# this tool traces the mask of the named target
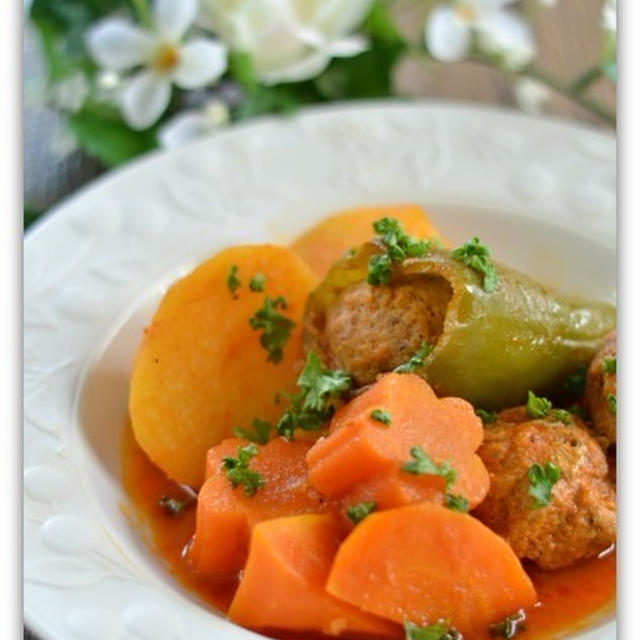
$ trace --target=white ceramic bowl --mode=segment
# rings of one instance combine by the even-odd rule
[[[25,246],[24,515],[25,608],[27,625],[44,639],[244,640],[262,637],[227,622],[178,585],[130,527],[121,509],[125,498],[120,485],[121,439],[126,419],[128,375],[141,332],[167,285],[202,259],[231,244],[268,241],[284,243],[332,211],[356,205],[415,202],[425,205],[437,227],[456,245],[478,234],[498,259],[564,291],[615,302],[616,274],[615,239],[615,143],[613,137],[563,122],[531,118],[511,112],[447,104],[366,104],[308,111],[287,120],[271,119],[235,127],[194,145],[169,153],[155,153],[101,179],[57,208],[27,236]],[[600,621],[591,629],[575,636],[576,640],[614,640],[615,621]]]

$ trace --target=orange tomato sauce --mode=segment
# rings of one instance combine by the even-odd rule
[[[237,583],[233,582],[215,584],[198,578],[189,568],[183,557],[183,552],[195,530],[195,502],[179,515],[170,515],[158,503],[162,495],[179,498],[184,495],[181,489],[150,461],[137,444],[130,427],[126,429],[123,447],[123,486],[129,499],[125,510],[133,526],[144,538],[150,548],[179,582],[214,609],[224,613],[230,605]],[[616,554],[612,551],[599,558],[583,562],[568,568],[554,571],[542,571],[531,565],[524,566],[535,584],[540,601],[536,606],[527,611],[526,630],[516,635],[517,640],[531,640],[556,639],[585,628],[611,613],[615,606],[615,580]],[[473,636],[465,635],[465,640],[487,640],[490,636],[484,631]],[[295,633],[296,640],[328,637],[315,634],[303,635]],[[285,640],[294,637],[284,633],[273,636]]]

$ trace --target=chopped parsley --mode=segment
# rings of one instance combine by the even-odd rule
[[[475,408],[475,414],[480,417],[482,421],[485,426],[489,424],[495,423],[497,419],[497,412],[493,411],[487,411],[479,408]]]
[[[528,391],[528,398],[525,407],[528,416],[534,419],[541,419],[546,417],[550,412],[552,408],[552,403],[547,398],[536,396],[532,391]]]
[[[387,411],[380,409],[375,409],[370,413],[370,417],[374,420],[388,426],[390,425],[392,421],[391,414]]]
[[[412,373],[424,366],[426,357],[429,355],[435,346],[423,341],[420,346],[417,352],[410,357],[408,361],[392,370],[397,373]]]
[[[258,454],[258,448],[254,442],[243,447],[238,447],[237,452],[237,458],[227,456],[223,458],[221,467],[226,473],[227,477],[231,483],[234,489],[241,484],[247,496],[253,496],[260,487],[264,485],[264,481],[261,475],[257,472],[248,468],[249,463],[252,458]]]
[[[264,444],[268,441],[271,430],[271,424],[267,421],[256,418],[251,419],[251,429],[247,429],[240,427],[234,427],[232,431],[235,436],[239,438],[243,438],[260,444]]]
[[[490,253],[487,247],[480,243],[479,237],[474,237],[462,246],[452,251],[451,256],[456,260],[462,262],[473,269],[483,274],[483,289],[487,292],[491,292],[497,289],[499,282],[499,277],[494,265],[489,259]]]
[[[249,289],[253,292],[263,292],[264,290],[265,282],[266,278],[264,274],[260,273],[257,273],[250,279],[249,284]]]
[[[325,369],[316,353],[312,351],[308,354],[305,366],[298,379],[297,384],[300,393],[292,395],[286,394],[290,402],[290,406],[286,409],[276,425],[276,432],[290,440],[296,428],[311,431],[321,428],[324,423],[332,417],[335,410],[333,401],[352,388],[352,378],[346,371]]]
[[[613,394],[607,394],[606,399],[610,410],[614,417],[617,416],[617,399],[615,395]]]
[[[525,623],[526,617],[524,610],[520,610],[515,613],[506,617],[505,619],[495,624],[489,625],[488,630],[489,634],[493,637],[503,638],[506,640],[510,640],[518,633],[525,630],[524,621]]]
[[[389,284],[391,277],[391,268],[393,263],[402,263],[406,258],[423,256],[430,246],[430,240],[419,240],[405,233],[400,222],[393,218],[385,217],[373,223],[373,228],[386,251],[385,253],[375,255],[370,258],[367,282],[372,285],[376,286]]]
[[[425,626],[420,626],[410,622],[404,622],[403,626],[405,633],[405,640],[462,640],[462,634],[450,625],[448,621],[440,620],[437,623]]]
[[[567,376],[563,384],[563,389],[573,397],[578,397],[584,395],[586,385],[587,365],[581,365],[574,373]]]
[[[443,477],[445,481],[445,487],[447,491],[454,482],[456,478],[456,473],[448,461],[444,461],[439,465],[435,464],[421,446],[414,446],[410,448],[410,454],[413,460],[402,464],[402,470],[408,473],[419,475],[435,475]]]
[[[616,357],[610,358],[612,357],[604,357],[602,363],[602,369],[603,373],[608,374],[616,374],[617,370],[617,364]]]
[[[376,509],[376,502],[372,501],[363,501],[347,508],[346,513],[348,517],[354,524],[358,524],[360,522]]]
[[[547,506],[551,503],[552,497],[552,489],[555,484],[560,478],[560,470],[553,462],[548,462],[543,466],[536,463],[531,466],[528,471],[528,477],[530,484],[528,494],[534,498],[534,508],[539,508]]]
[[[547,418],[567,424],[571,424],[571,412],[563,409],[554,409],[552,403],[546,397],[537,396],[529,390],[527,402],[525,406],[526,412],[531,419],[542,419]]]
[[[267,360],[276,364],[282,360],[283,354],[283,349],[289,338],[295,323],[277,310],[287,310],[287,304],[286,300],[282,295],[275,298],[265,297],[263,307],[258,310],[249,320],[249,324],[253,329],[258,330],[262,329],[263,332],[260,337],[260,343],[269,353]]]
[[[173,516],[177,516],[183,513],[185,509],[194,503],[195,499],[191,498],[182,500],[164,495],[158,500],[158,505],[164,509],[168,513]]]
[[[450,509],[464,513],[467,513],[469,510],[469,502],[464,496],[460,495],[456,495],[449,493],[445,493],[445,506]]]
[[[237,289],[241,286],[241,282],[237,276],[238,270],[238,265],[231,265],[226,279],[227,289],[235,296]]]

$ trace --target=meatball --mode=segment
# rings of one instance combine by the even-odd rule
[[[321,333],[307,322],[305,329],[311,348],[321,354],[328,366],[349,371],[358,385],[362,386],[374,382],[378,374],[390,371],[405,362],[419,349],[422,342],[435,343],[442,331],[445,316],[452,293],[449,283],[444,278],[419,276],[397,285],[386,287],[374,287],[364,282],[355,283],[345,289],[334,304],[328,309],[325,326]]]
[[[585,403],[592,419],[592,425],[595,431],[607,438],[610,443],[616,441],[616,424],[615,405],[611,406],[616,396],[617,388],[616,371],[605,370],[605,361],[616,360],[616,332],[614,331],[605,338],[602,346],[591,363],[587,372],[585,395]]]
[[[614,543],[616,536],[615,490],[608,478],[607,460],[601,448],[580,420],[576,418],[569,424],[539,420],[505,422],[500,421],[486,430],[484,441],[478,452],[489,472],[491,481],[490,490],[484,502],[473,513],[508,542],[519,557],[530,559],[543,569],[553,569],[568,566],[581,559],[596,556]],[[543,466],[548,462],[555,464],[560,471],[560,477],[551,489],[551,502],[546,506],[538,507],[529,491],[531,485],[528,476],[529,467],[537,463]]]

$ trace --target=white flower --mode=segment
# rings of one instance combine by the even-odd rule
[[[53,85],[51,90],[53,102],[56,107],[62,110],[75,113],[81,109],[90,90],[89,85],[85,77],[84,73],[78,71],[70,75]]]
[[[603,29],[612,33],[617,33],[617,0],[605,0],[605,1],[602,7],[601,22]]]
[[[219,78],[227,67],[226,46],[213,40],[195,37],[183,44],[182,40],[187,30],[194,20],[197,12],[197,0],[155,0],[153,7],[153,30],[147,31],[123,19],[115,17],[102,20],[89,31],[87,42],[90,53],[99,66],[109,71],[120,72],[143,66],[126,83],[122,90],[120,104],[125,121],[134,129],[143,129],[149,127],[162,115],[170,101],[172,83],[184,89],[191,89],[204,86]]]
[[[230,118],[229,110],[226,104],[219,100],[210,100],[202,109],[184,111],[175,116],[160,128],[158,135],[158,141],[163,148],[176,148],[210,134],[220,127],[228,123]]]
[[[531,61],[535,55],[535,45],[530,27],[517,12],[504,8],[517,0],[456,0],[451,4],[438,6],[431,12],[425,28],[425,40],[430,53],[437,59],[448,62],[463,60],[470,50],[475,36],[478,46],[486,53],[499,56],[507,68],[515,69],[523,67]]]
[[[542,83],[536,80],[528,78],[519,78],[514,87],[514,96],[520,108],[529,113],[536,114],[540,113],[550,97],[550,91],[548,87]]]
[[[259,80],[266,84],[298,81],[314,77],[323,71],[333,57],[351,57],[367,49],[367,41],[364,37],[350,35],[362,22],[371,8],[372,0],[201,0],[200,24],[214,31],[233,49],[251,54]]]

